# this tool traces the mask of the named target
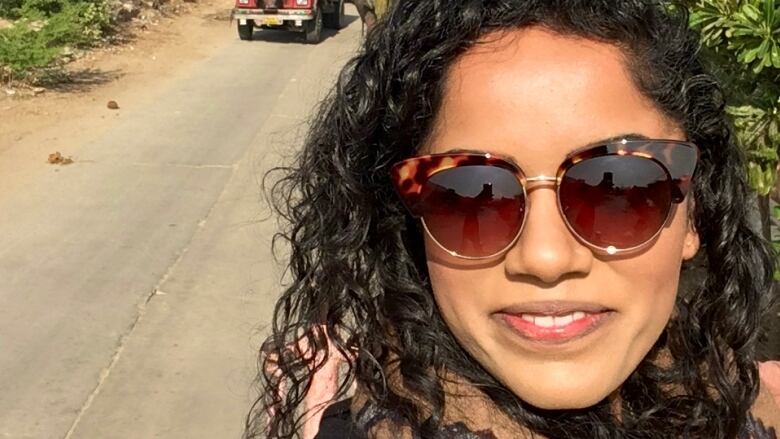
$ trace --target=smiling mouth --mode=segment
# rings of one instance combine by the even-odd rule
[[[554,345],[565,344],[583,338],[605,326],[614,317],[615,311],[598,305],[568,302],[539,302],[507,308],[496,314],[505,324],[524,340],[536,343]]]
[[[591,314],[580,311],[576,311],[562,316],[538,315],[528,313],[524,313],[519,316],[524,320],[541,328],[564,328],[576,321],[579,321],[589,316]]]

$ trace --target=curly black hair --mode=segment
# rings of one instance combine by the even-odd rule
[[[735,438],[744,426],[759,386],[755,358],[762,314],[768,304],[774,264],[771,247],[751,228],[748,218],[750,195],[744,173],[744,157],[733,142],[722,89],[701,60],[698,35],[689,29],[685,6],[650,0],[397,0],[388,15],[368,34],[361,51],[347,65],[313,121],[305,144],[293,166],[281,169],[282,175],[271,187],[269,197],[288,227],[276,237],[289,246],[289,272],[292,279],[276,305],[272,332],[261,350],[259,384],[262,393],[247,418],[245,437],[295,437],[306,415],[300,409],[314,370],[318,370],[332,353],[326,338],[349,360],[336,398],[344,397],[355,380],[373,397],[370,403],[383,410],[392,410],[423,438],[433,438],[441,423],[444,395],[435,371],[445,367],[480,386],[501,409],[532,431],[553,438]],[[657,343],[620,389],[622,408],[619,421],[607,400],[585,410],[545,411],[526,404],[482,368],[463,350],[446,326],[433,299],[419,224],[406,213],[389,180],[389,165],[415,154],[428,135],[441,102],[448,69],[463,53],[494,32],[528,27],[541,26],[561,34],[577,36],[620,47],[637,87],[702,150],[694,185],[692,218],[702,243],[698,262],[704,269],[703,280],[688,291],[679,292],[675,313]],[[433,407],[424,415],[413,401],[387,387],[383,370],[390,359],[397,359],[405,386]],[[307,349],[290,352],[289,345],[299,339],[307,340]],[[659,362],[661,353],[669,353],[672,361]]]

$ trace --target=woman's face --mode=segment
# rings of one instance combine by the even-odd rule
[[[570,233],[559,214],[554,187],[545,186],[528,191],[529,209],[524,229],[516,243],[506,254],[488,261],[466,261],[449,255],[426,236],[426,251],[434,295],[444,319],[459,342],[487,370],[523,400],[538,407],[548,409],[582,408],[595,404],[617,389],[646,355],[666,325],[673,311],[682,261],[693,257],[699,246],[698,237],[688,224],[686,203],[678,204],[657,240],[642,252],[620,257],[598,257]],[[538,27],[510,32],[474,48],[451,67],[442,105],[424,153],[440,153],[455,149],[479,150],[513,158],[528,176],[553,176],[569,152],[601,140],[633,133],[653,138],[685,140],[682,132],[643,97],[630,78],[618,48],[593,41],[559,35]],[[562,304],[590,310],[604,309],[594,330],[577,337],[553,342],[524,335],[508,322],[521,317],[516,310],[533,308],[540,314],[528,313],[527,317],[541,317]]]

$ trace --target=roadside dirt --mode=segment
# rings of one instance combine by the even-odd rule
[[[70,64],[68,68],[73,80],[30,97],[30,91],[17,90],[12,96],[0,86],[0,162],[8,149],[29,148],[41,148],[41,162],[45,162],[49,153],[59,152],[68,157],[68,145],[81,144],[102,132],[121,116],[122,107],[135,97],[152,93],[166,81],[185,73],[191,64],[206,57],[216,49],[235,40],[235,30],[229,20],[229,12],[232,2],[224,0],[199,0],[199,3],[187,3],[176,16],[160,17],[156,22],[135,27],[133,34],[123,43],[97,49]],[[108,105],[113,100],[117,105]]]

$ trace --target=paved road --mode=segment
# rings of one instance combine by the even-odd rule
[[[261,41],[241,42],[226,31],[224,47],[193,67],[187,77],[168,83],[159,94],[122,110],[121,122],[89,144],[70,146],[78,162],[66,167],[46,167],[27,177],[24,191],[0,192],[0,337],[0,438],[26,439],[195,438],[238,438],[252,395],[249,387],[255,371],[255,350],[267,322],[281,270],[272,260],[268,246],[275,226],[260,200],[259,179],[266,169],[284,161],[304,134],[307,113],[330,86],[338,69],[354,50],[361,35],[354,8],[347,11],[354,17],[349,27],[315,46],[305,46],[289,33],[257,33]],[[13,148],[0,156],[0,168],[12,169]]]

